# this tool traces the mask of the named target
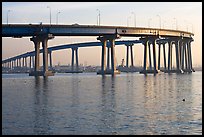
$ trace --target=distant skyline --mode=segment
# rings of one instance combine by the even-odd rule
[[[50,24],[50,9],[51,11],[51,23],[56,24],[58,15],[58,24],[72,24],[77,23],[81,25],[97,25],[98,12],[97,9],[99,9],[101,18],[100,23],[103,26],[127,26],[134,27],[136,21],[137,27],[149,27],[158,28],[175,29],[192,32],[196,35],[194,37],[194,42],[192,42],[192,53],[193,65],[202,65],[202,2],[2,2],[2,24],[7,24],[7,20],[9,24],[21,23],[28,24],[38,24],[41,22],[44,24]],[[16,39],[10,38],[2,38],[2,59],[4,59],[34,50],[34,44],[27,38]],[[79,49],[79,63],[82,64],[86,63],[92,65],[101,65],[101,47],[88,47]],[[96,41],[96,37],[56,37],[52,40],[48,40],[49,47],[63,44]],[[70,64],[71,60],[71,49],[66,49],[68,50],[56,51],[53,55],[53,66],[59,63],[63,65]],[[143,60],[143,46],[140,44],[134,46],[134,56],[135,60],[134,64],[139,65]],[[126,57],[126,46],[116,46],[116,55],[117,63],[120,64],[122,59]],[[123,38],[119,40],[128,39],[139,39],[137,38]],[[42,65],[42,56],[40,62]],[[136,20],[133,19],[135,14]]]

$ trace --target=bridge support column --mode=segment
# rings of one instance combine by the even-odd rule
[[[73,47],[72,50],[72,56],[71,67],[71,71],[67,71],[67,73],[82,73],[82,71],[79,71],[78,60],[78,47]],[[75,56],[76,61],[76,65],[74,65],[74,53],[76,53]],[[74,68],[74,66],[75,66],[75,67]]]
[[[134,68],[132,67],[134,67],[134,63],[132,62],[134,62],[133,57],[133,49],[132,48],[133,44],[131,43],[125,44],[126,48],[127,46],[126,55],[126,68],[125,72],[134,72]],[[131,60],[131,64],[129,68],[129,47],[130,49],[130,55],[131,59],[130,57]]]
[[[33,55],[32,57],[32,67],[34,70],[35,66],[35,59]]]
[[[185,55],[182,55],[186,57],[184,58],[183,56],[183,60],[185,60],[185,67],[184,71],[189,73],[194,72],[194,69],[192,67],[192,62],[191,49],[190,44],[192,40],[193,39],[184,39],[183,42],[183,49],[184,47],[183,51],[184,53],[183,54]],[[183,64],[182,63],[183,66],[182,67],[184,68],[184,61],[182,62]]]
[[[133,44],[130,45],[131,58],[131,67],[134,67],[133,55],[133,51],[132,47],[133,49]]]
[[[104,75],[107,74],[111,74],[113,76],[116,74],[120,73],[120,72],[116,70],[116,65],[115,50],[115,39],[120,37],[118,36],[120,35],[106,35],[101,37],[100,35],[97,39],[98,41],[99,39],[102,43],[102,49],[101,64],[101,70],[96,73],[99,74]],[[109,39],[111,51],[111,70],[106,69],[106,52],[107,42]]]
[[[160,70],[160,54],[161,44],[159,42],[158,47],[158,70]]]
[[[29,64],[30,72],[31,70],[31,63],[32,59],[30,55],[30,59],[29,62],[30,60]]]
[[[175,42],[175,46],[176,58],[176,65],[177,73],[181,73],[182,71],[180,67],[180,62],[178,61],[180,61],[179,57],[180,59],[179,50],[179,45],[180,41],[179,43],[180,40],[176,40]]]
[[[151,60],[152,62],[151,55],[151,43],[148,42],[148,46],[149,54],[149,69],[152,70],[152,63]]]
[[[127,49],[126,58],[126,66],[128,69],[129,65],[129,45],[126,45]]]
[[[168,41],[169,50],[168,51],[168,72],[169,74],[171,69],[172,71],[172,41]]]
[[[107,39],[103,37],[98,37],[97,40],[100,40],[102,43],[102,48],[101,61],[101,71],[99,72],[101,75],[105,75],[106,66],[105,61],[106,63],[106,51],[107,43]]]
[[[165,43],[163,43],[163,53],[164,65],[164,69],[166,72],[166,56]]]
[[[148,73],[152,73],[154,74],[158,73],[158,68],[156,64],[156,48],[155,50],[156,46],[156,41],[157,37],[148,37],[144,38],[140,38],[141,41],[142,39],[144,46],[144,63],[143,70],[139,72],[144,74]],[[151,52],[150,43],[152,43],[153,47],[153,58],[154,68],[152,71],[151,60]],[[150,65],[148,71],[147,68],[147,60],[146,62],[147,58],[146,60],[147,56],[147,45],[149,48],[149,57]]]
[[[32,76],[53,76],[54,74],[50,71],[48,71],[48,51],[47,47],[48,47],[47,43],[49,39],[53,39],[54,37],[50,34],[45,34],[41,35],[35,36],[31,38],[31,41],[33,41],[35,45],[35,68],[34,72],[30,72],[29,75]],[[40,46],[40,42],[42,42],[43,52],[43,71],[39,71],[39,62]]]
[[[27,57],[25,57],[25,67],[27,73]]]
[[[108,48],[107,53],[107,70],[106,68],[107,72],[110,68],[110,48],[111,47],[107,46],[107,50]]]
[[[50,63],[50,67],[52,70],[52,51],[49,51],[49,55]]]
[[[192,60],[191,47],[191,42],[194,40],[190,39],[187,44],[188,44],[187,48],[188,46],[188,50],[189,62],[189,67],[191,71],[191,72],[195,72],[195,71],[192,66]]]

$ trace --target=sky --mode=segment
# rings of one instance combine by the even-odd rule
[[[100,11],[100,22],[101,26],[127,26],[134,27],[134,23],[136,22],[136,27],[147,27],[160,28],[158,27],[169,29],[174,29],[178,28],[178,30],[189,31],[194,33],[194,42],[191,43],[193,66],[202,65],[202,2],[2,2],[2,24],[6,24],[8,19],[8,24],[30,24],[28,23],[37,24],[41,22],[44,24],[50,24],[50,9],[51,11],[51,23],[56,24],[58,14],[58,24],[65,24],[70,25],[76,23],[83,25],[96,25],[99,11]],[[23,38],[2,38],[2,60],[34,50],[34,44],[30,41],[28,37]],[[96,65],[101,65],[101,47],[87,47],[78,49],[79,55],[79,64]],[[92,42],[97,41],[96,37],[74,36],[76,37],[68,36],[66,37],[56,37],[53,39],[48,41],[49,47],[71,43]],[[71,49],[65,49],[67,50],[54,51],[52,59],[54,65],[59,64],[64,65],[71,64]],[[136,44],[133,49],[134,55],[134,64],[139,65],[143,64],[143,44]],[[116,46],[116,60],[118,65],[121,64],[121,60],[126,58],[126,46]],[[130,40],[139,39],[138,37],[123,37],[118,40]],[[173,65],[175,65],[175,55],[173,51]],[[42,55],[41,55],[40,63],[42,66]],[[162,64],[162,58],[161,60],[161,66]],[[136,20],[134,17],[135,14]]]

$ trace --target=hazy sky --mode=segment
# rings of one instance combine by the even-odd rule
[[[8,21],[10,24],[21,23],[37,23],[41,22],[44,24],[50,23],[50,10],[47,6],[51,7],[51,14],[52,24],[56,24],[57,11],[61,12],[58,16],[58,24],[69,24],[77,23],[83,25],[96,25],[97,21],[98,12],[96,9],[100,9],[101,19],[101,25],[108,26],[108,25],[127,26],[134,26],[134,15],[130,12],[134,12],[136,16],[136,27],[154,27],[159,28],[161,17],[161,28],[176,29],[176,22],[179,30],[189,31],[194,33],[194,42],[192,42],[192,53],[193,65],[202,65],[202,2],[2,2],[2,23],[7,23],[7,12],[8,14]],[[27,38],[16,39],[10,38],[2,38],[2,59],[4,59],[34,50],[34,44]],[[92,65],[101,65],[101,47],[88,47],[79,49],[79,63],[86,63]],[[56,37],[48,42],[49,47],[63,44],[84,42],[97,41],[95,37]],[[70,64],[71,60],[71,49],[62,50],[53,52],[53,64]],[[134,64],[138,65],[143,62],[143,47],[140,43],[134,46]],[[126,50],[125,46],[116,46],[116,53],[117,63],[120,64],[122,59],[126,57]],[[126,38],[122,37],[121,40],[126,39],[139,39],[137,38]],[[11,10],[9,14],[7,10]],[[42,58],[41,63],[42,65]]]

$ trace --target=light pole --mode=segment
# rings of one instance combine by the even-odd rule
[[[130,17],[127,17],[127,28],[129,25],[129,19],[132,17],[128,16]]]
[[[136,14],[133,12],[130,13],[133,14],[134,14],[134,24],[136,28]]]
[[[7,13],[7,25],[8,23],[8,15],[10,11],[11,13],[11,10],[8,10]]]
[[[95,9],[99,12],[97,18],[97,25],[101,26],[100,25],[100,11],[99,9]]]
[[[59,11],[58,10],[56,17],[56,24],[58,24],[58,14],[62,13]]]
[[[150,29],[150,21],[153,19],[149,18],[148,22],[148,26]]]
[[[158,14],[157,16],[159,17],[160,25],[160,30],[161,28],[161,18]]]
[[[188,24],[191,24],[191,30],[193,34],[193,24],[185,20],[184,20],[187,24],[187,32],[188,30]]]
[[[50,9],[50,26],[51,24],[51,8],[48,6],[46,7]]]
[[[176,22],[176,31],[178,28],[177,19],[175,17],[174,19]]]

